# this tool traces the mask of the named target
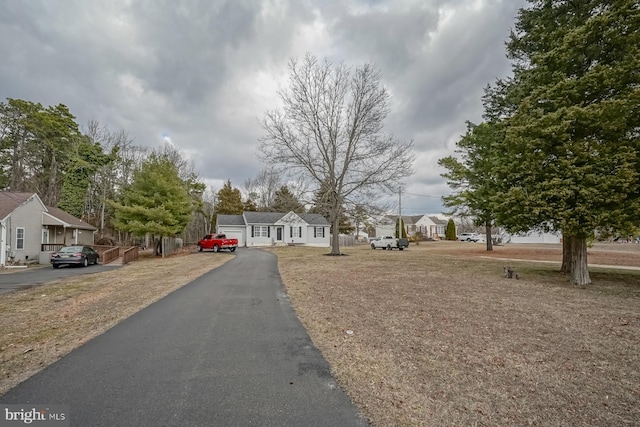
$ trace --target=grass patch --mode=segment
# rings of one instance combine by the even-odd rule
[[[348,257],[322,257],[327,249],[277,248],[279,269],[296,310],[315,343],[329,361],[338,380],[374,425],[590,425],[609,426],[636,425],[640,417],[640,387],[640,300],[640,275],[633,271],[593,270],[594,285],[582,288],[570,285],[568,276],[557,272],[560,265],[522,261],[508,263],[520,276],[519,280],[503,278],[503,260],[483,258],[487,254],[471,245],[426,244],[403,251],[373,251],[365,247],[343,248]],[[502,248],[499,257],[526,259],[522,249]]]

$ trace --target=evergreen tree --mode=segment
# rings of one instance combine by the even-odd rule
[[[284,213],[292,211],[298,213],[305,213],[305,207],[298,199],[289,189],[287,185],[282,185],[279,190],[276,191],[272,206],[272,210],[275,212],[284,212]]]
[[[114,224],[116,229],[140,236],[150,233],[156,237],[167,237],[176,236],[184,230],[190,218],[192,211],[192,204],[190,198],[188,185],[180,178],[178,168],[171,160],[154,152],[133,174],[133,182],[123,193],[122,202],[112,202],[115,212],[115,219]],[[157,239],[156,249],[160,243],[161,239]]]
[[[457,153],[461,154],[461,159],[451,156],[440,159],[437,163],[446,168],[447,172],[440,175],[446,178],[449,186],[454,190],[453,194],[443,197],[444,205],[453,209],[452,214],[470,216],[474,219],[475,225],[484,225],[486,230],[486,246],[488,251],[492,251],[492,225],[495,219],[495,210],[494,203],[500,191],[496,169],[503,160],[500,155],[501,146],[504,132],[498,124],[491,122],[484,123],[477,125],[467,121],[467,132],[457,143]]]
[[[71,214],[80,218],[84,218],[85,208],[85,201],[91,181],[98,169],[114,161],[115,156],[103,153],[102,147],[98,144],[90,142],[86,137],[82,137],[76,147],[76,151],[72,154],[64,174],[60,198],[58,207]]]
[[[445,230],[445,234],[446,240],[455,240],[457,239],[457,235],[455,223],[453,219],[449,219]]]
[[[244,205],[242,201],[241,193],[239,189],[233,188],[230,179],[223,186],[223,188],[218,191],[215,206],[215,210],[216,214],[241,215],[244,209]]]
[[[561,231],[570,248],[572,283],[582,285],[591,283],[587,267],[586,243],[596,230],[621,231],[629,229],[640,220],[640,165],[639,159],[640,97],[640,11],[635,0],[602,1],[530,0],[530,7],[520,10],[516,27],[507,45],[508,56],[513,60],[513,78],[499,82],[486,93],[487,118],[504,120],[506,132],[501,152],[502,161],[495,169],[501,189],[500,197],[495,198],[499,223],[512,232],[534,229]]]

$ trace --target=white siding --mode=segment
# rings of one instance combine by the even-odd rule
[[[245,232],[245,226],[219,226],[218,231],[219,233],[223,233],[229,238],[234,238],[238,239],[238,246],[241,247],[245,246],[246,241]]]

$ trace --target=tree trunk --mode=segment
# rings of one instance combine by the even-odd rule
[[[577,285],[587,285],[592,283],[589,274],[587,260],[587,247],[586,238],[573,237],[571,247],[572,247],[571,258],[571,275],[572,273],[571,283]]]
[[[563,233],[562,242],[563,247],[562,260],[561,273],[571,273],[572,263],[572,249],[573,237],[568,236]]]
[[[485,224],[485,230],[486,246],[486,250],[488,251],[492,251],[493,249],[492,234],[492,229],[491,222],[490,224],[489,222]]]
[[[336,216],[333,220],[332,226],[333,230],[331,241],[331,251],[330,255],[340,255],[339,238],[339,226],[340,216],[336,214]]]

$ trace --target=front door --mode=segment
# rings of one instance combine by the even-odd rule
[[[282,227],[277,227],[277,241],[282,241],[283,239],[282,233],[283,229]]]

